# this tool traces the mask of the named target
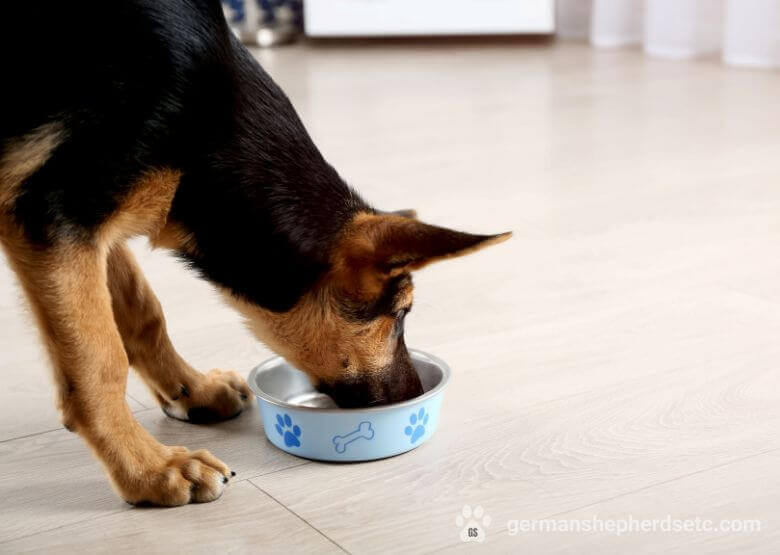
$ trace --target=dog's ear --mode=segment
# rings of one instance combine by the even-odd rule
[[[477,235],[453,230],[428,224],[402,216],[385,214],[359,214],[352,222],[335,252],[334,266],[342,272],[342,277],[350,276],[351,281],[357,279],[360,283],[351,283],[365,293],[378,290],[386,279],[423,267],[437,261],[464,255],[503,241],[511,237],[511,232],[494,235]]]

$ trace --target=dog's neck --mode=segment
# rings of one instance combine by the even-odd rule
[[[208,154],[203,157],[189,156],[169,216],[169,221],[187,237],[188,248],[179,250],[184,258],[205,277],[243,299],[274,311],[287,311],[317,280],[327,268],[330,248],[339,233],[358,211],[370,210],[357,194],[349,188],[316,148],[285,95],[253,60],[238,52],[239,59],[230,94],[222,97],[223,105],[214,105],[205,126],[210,132]]]
[[[288,170],[283,179],[285,168],[277,162],[273,165],[255,169],[255,174],[247,167],[228,167],[196,177],[184,174],[173,202],[169,221],[187,241],[179,251],[189,264],[206,278],[243,299],[273,311],[287,311],[307,292],[328,268],[330,251],[341,231],[358,211],[367,209],[360,199],[326,166],[320,174],[302,170],[299,164]],[[334,177],[327,180],[330,171]]]

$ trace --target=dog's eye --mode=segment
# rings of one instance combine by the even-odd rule
[[[398,321],[399,320],[403,319],[407,313],[411,310],[411,307],[406,307],[398,311],[395,313],[395,317]]]
[[[402,335],[404,331],[404,323],[406,314],[410,311],[411,307],[406,307],[406,308],[399,310],[394,314],[395,322],[394,330],[396,336]]]

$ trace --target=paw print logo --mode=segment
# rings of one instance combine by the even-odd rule
[[[491,519],[488,515],[484,513],[484,509],[479,505],[472,509],[470,505],[464,505],[460,514],[456,515],[455,522],[456,526],[460,529],[460,539],[464,542],[476,542],[481,543],[485,541],[486,535],[486,528],[491,524]]]
[[[409,419],[410,425],[405,428],[405,435],[410,436],[410,440],[412,444],[416,443],[425,433],[425,426],[427,425],[429,417],[424,408],[422,408],[416,413],[412,413]]]
[[[299,438],[300,438],[302,432],[298,425],[293,425],[291,417],[286,413],[283,418],[281,415],[277,414],[276,418],[277,422],[275,427],[279,435],[283,437],[284,442],[287,447],[297,447],[301,445]]]

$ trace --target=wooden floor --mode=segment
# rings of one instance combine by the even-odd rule
[[[780,73],[724,69],[717,61],[675,62],[649,59],[634,51],[593,51],[581,44],[447,42],[296,46],[258,54],[263,64],[287,91],[327,158],[372,202],[385,209],[416,208],[425,220],[478,232],[516,231],[511,242],[418,274],[417,297],[407,325],[408,342],[447,359],[455,371],[437,434],[417,451],[368,464],[320,464],[285,455],[264,440],[257,409],[221,426],[197,427],[166,418],[134,377],[127,394],[140,422],[163,442],[209,448],[237,471],[237,480],[216,503],[164,510],[131,508],[115,496],[83,442],[62,428],[53,406],[47,365],[13,279],[3,262],[0,274],[0,552],[388,552],[436,552],[478,547],[461,543],[456,519],[464,505],[481,505],[491,518],[482,550],[531,553],[698,552],[778,552],[780,540]],[[140,241],[133,245],[165,308],[175,345],[198,368],[231,367],[246,373],[267,355],[210,289],[162,252],[152,252]],[[531,519],[629,519],[761,520],[759,532],[511,533],[512,521]]]

